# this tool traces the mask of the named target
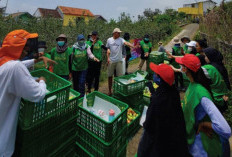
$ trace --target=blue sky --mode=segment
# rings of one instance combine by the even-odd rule
[[[73,7],[80,8],[89,9],[92,13],[96,15],[99,14],[106,18],[108,21],[111,17],[117,20],[121,12],[125,12],[130,14],[132,18],[134,15],[137,19],[137,15],[142,14],[145,8],[149,8],[153,9],[158,8],[163,11],[166,8],[171,8],[176,9],[183,6],[184,3],[189,3],[194,2],[200,0],[8,0],[9,2],[8,1],[7,13],[12,13],[16,12],[27,11],[32,14],[35,12],[38,7],[43,8],[55,9],[58,5]],[[0,6],[4,5],[5,4],[7,0],[0,0]],[[214,0],[215,2],[219,3],[222,1],[220,0]]]

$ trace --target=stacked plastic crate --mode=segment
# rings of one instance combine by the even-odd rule
[[[132,78],[133,78],[139,73],[144,76],[144,79],[147,76],[147,72],[141,71],[136,71],[135,73],[127,75],[114,78],[114,82],[113,86],[114,92],[113,97],[128,104],[130,108],[132,108],[138,115],[138,117],[129,123],[128,124],[128,138],[129,138],[133,137],[136,132],[138,131],[141,126],[140,127],[139,123],[141,116],[142,111],[143,113],[144,104],[143,95],[143,91],[146,85],[147,80],[145,79],[138,81],[133,82],[126,84],[120,81],[123,80],[129,80]]]
[[[70,89],[71,83],[46,70],[38,70],[31,73],[32,77],[39,77],[43,76],[46,80],[47,89],[47,93],[45,97],[41,102],[37,103],[30,102],[26,100],[21,101],[17,134],[16,141],[16,145],[15,156],[32,157],[51,156],[56,152],[62,149],[67,145],[73,144],[74,146],[74,141],[76,133],[76,125],[77,116],[76,111],[77,105],[77,101],[80,94],[74,90]]]
[[[111,97],[110,97],[99,92],[93,92],[89,94],[88,93],[87,98],[88,106],[95,107],[95,99],[99,99],[103,100],[108,103],[108,102],[116,106],[121,111],[114,118],[112,121],[105,120],[98,116],[98,113],[92,111],[85,107],[83,102],[84,98],[78,100],[77,121],[77,130],[76,147],[78,156],[83,157],[92,157],[90,156],[99,157],[126,157],[127,137],[127,113],[128,105]]]

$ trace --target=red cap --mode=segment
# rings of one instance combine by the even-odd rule
[[[183,57],[178,57],[174,60],[178,63],[184,65],[191,70],[195,72],[199,71],[198,70],[201,66],[201,64],[199,58],[192,54],[187,54]]]
[[[115,111],[111,109],[109,111],[109,115],[112,116],[116,115],[115,114]]]
[[[160,76],[163,80],[171,86],[172,86],[172,85],[174,81],[174,72],[172,68],[168,65],[164,64],[157,65],[153,63],[150,63],[150,69]]]

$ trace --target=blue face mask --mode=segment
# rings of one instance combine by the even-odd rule
[[[160,77],[158,77],[155,73],[153,76],[153,81],[158,85],[160,85],[161,82]]]
[[[58,46],[62,47],[63,45],[64,47],[65,41],[59,41],[57,42]]]
[[[149,40],[149,38],[145,38],[144,41],[148,42]]]

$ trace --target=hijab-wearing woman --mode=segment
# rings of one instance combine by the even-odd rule
[[[196,55],[188,54],[181,58],[176,58],[176,62],[180,64],[182,72],[186,74],[190,81],[190,83],[185,95],[183,103],[183,109],[186,126],[187,136],[187,141],[189,146],[189,150],[190,154],[194,157],[211,157],[226,156],[228,149],[227,145],[225,145],[225,141],[227,141],[231,135],[231,131],[230,127],[222,115],[213,102],[212,94],[210,86],[211,81],[205,75],[201,65],[200,61]]]
[[[185,123],[182,109],[181,107],[180,96],[178,91],[173,84],[174,82],[174,72],[170,66],[165,64],[156,65],[151,62],[150,67],[155,73],[155,82],[160,85],[152,95],[151,102],[148,108],[145,121],[143,125],[144,129],[144,132],[141,138],[138,149],[137,157],[172,157],[170,156],[187,157],[188,155],[188,151],[186,137]]]
[[[217,50],[213,48],[209,48],[211,47],[204,49],[203,50],[203,51],[206,57],[206,62],[209,64],[213,65],[220,73],[222,75],[228,89],[231,90],[230,82],[229,79],[227,70],[224,65],[222,61],[223,61],[223,57],[221,53]]]
[[[67,80],[69,79],[69,55],[71,54],[72,50],[72,49],[68,47],[67,40],[67,38],[65,34],[60,34],[56,40],[56,47],[54,47],[51,51],[51,59],[57,62],[57,63],[53,68],[53,72],[58,75]]]

